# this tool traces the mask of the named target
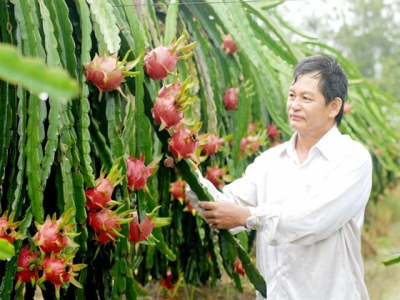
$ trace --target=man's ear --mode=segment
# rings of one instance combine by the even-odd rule
[[[331,109],[329,115],[331,118],[335,118],[339,113],[343,103],[342,99],[339,97],[337,97],[330,102],[330,107]]]

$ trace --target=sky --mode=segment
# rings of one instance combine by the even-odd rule
[[[344,18],[349,16],[349,5],[348,0],[334,0],[336,1],[328,0],[288,0],[279,6],[278,10],[282,12],[283,18],[296,28],[301,28],[301,26],[307,16],[321,17],[325,15],[329,12],[337,16],[330,22],[334,22],[330,25],[334,28],[339,28],[343,22]]]

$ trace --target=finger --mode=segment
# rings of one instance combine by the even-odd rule
[[[172,168],[176,174],[181,175],[181,174],[177,168],[176,167],[174,162],[174,158],[172,157],[167,157],[164,161],[164,166],[170,168]]]
[[[213,203],[206,201],[201,201],[198,203],[198,207],[204,210],[212,210],[213,208]]]

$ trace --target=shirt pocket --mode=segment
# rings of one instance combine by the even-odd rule
[[[316,172],[312,174],[308,174],[305,179],[305,190],[308,195],[312,198],[322,193],[325,188],[324,184],[329,174],[328,170],[324,170],[322,171]]]

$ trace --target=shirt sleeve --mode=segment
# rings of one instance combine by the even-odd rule
[[[328,237],[352,220],[357,231],[361,229],[365,206],[369,198],[372,182],[372,164],[370,154],[366,151],[362,154],[349,156],[342,160],[316,188],[313,192],[308,193],[304,198],[297,201],[284,201],[280,204],[260,207],[250,210],[257,228],[263,236],[267,243],[274,245],[285,243],[293,243],[306,245],[315,243]]]

